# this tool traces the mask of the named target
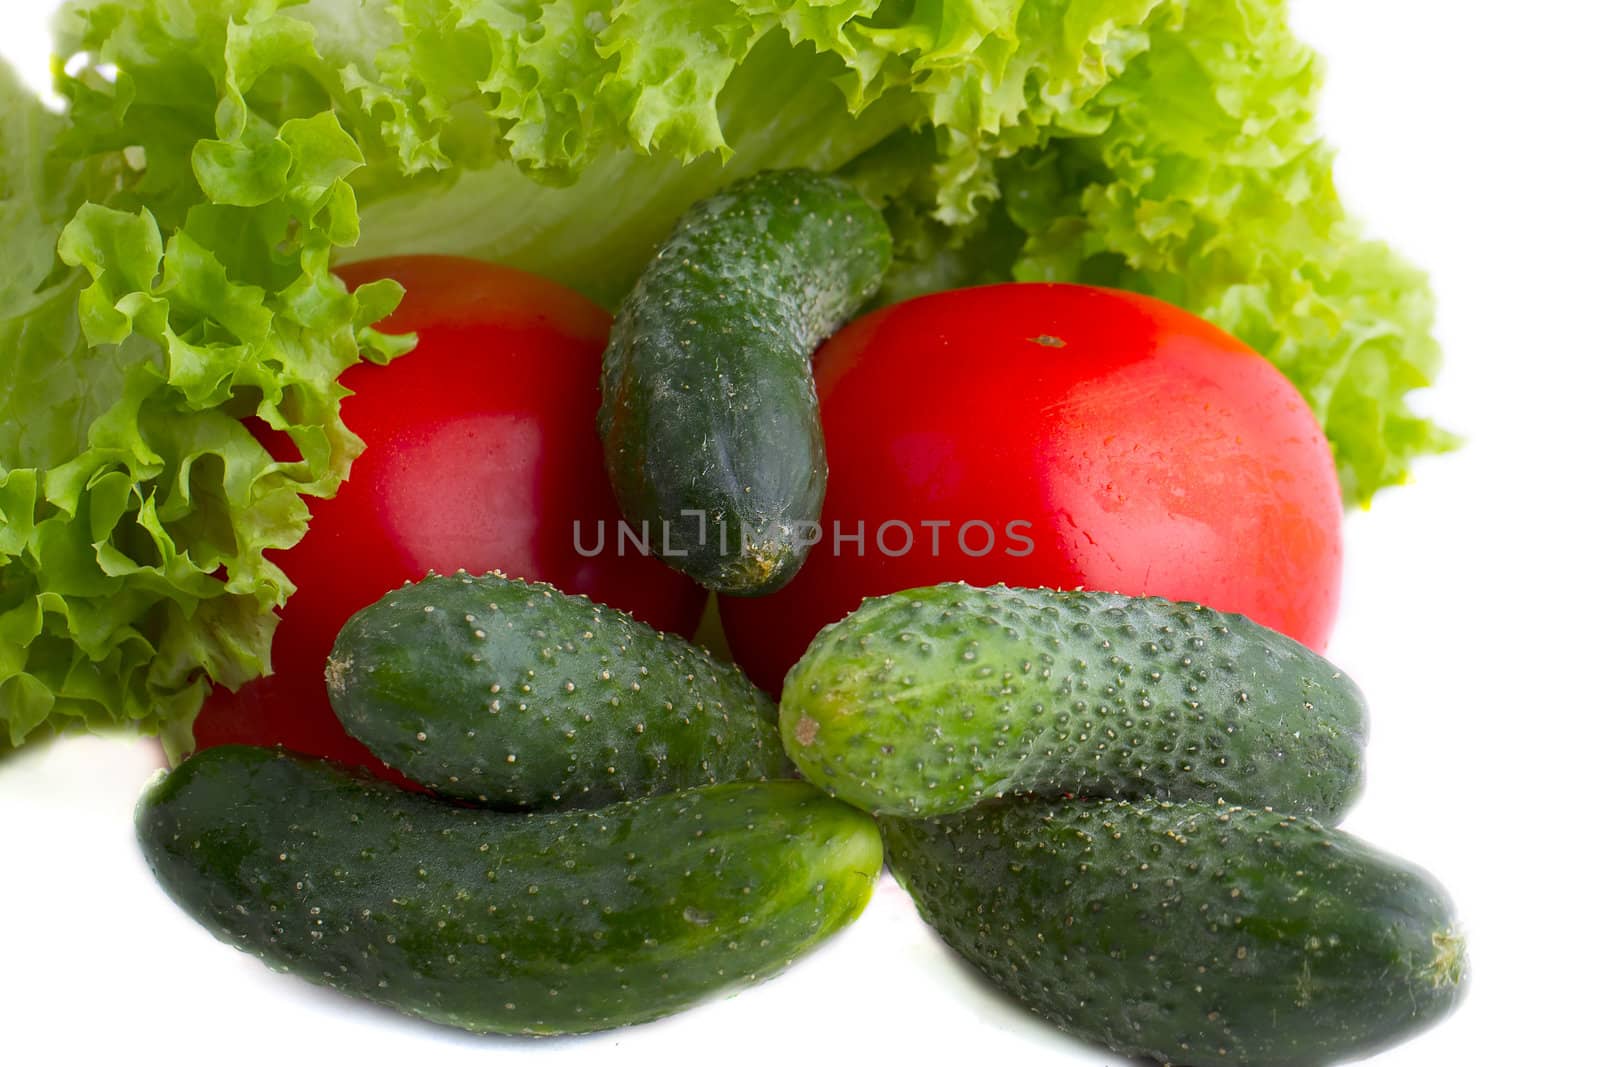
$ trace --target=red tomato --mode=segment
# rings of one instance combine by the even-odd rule
[[[934,294],[882,310],[849,325],[820,349],[815,364],[830,471],[820,541],[791,585],[765,599],[720,598],[723,623],[736,659],[762,685],[773,692],[818,629],[855,609],[864,597],[946,581],[1094,589],[1193,600],[1250,617],[1319,649],[1325,647],[1336,610],[1341,566],[1341,491],[1327,441],[1300,394],[1270,363],[1227,334],[1182,310],[1138,295],[1071,285],[1007,284]]]
[[[631,612],[657,628],[689,634],[700,616],[705,596],[693,583],[643,554],[582,557],[574,547],[574,522],[581,522],[591,543],[598,523],[613,531],[620,517],[609,488],[593,417],[599,406],[600,360],[611,322],[606,311],[559,285],[519,271],[471,260],[445,257],[404,257],[351,265],[338,272],[351,287],[384,277],[400,280],[408,294],[383,329],[419,335],[416,349],[385,367],[363,364],[349,368],[340,381],[354,392],[341,405],[346,424],[368,445],[334,499],[310,501],[311,523],[302,542],[274,557],[298,587],[286,605],[272,648],[274,673],[233,693],[218,688],[204,708],[194,731],[201,748],[227,743],[274,744],[381,770],[375,758],[342,730],[326,698],[322,668],[338,630],[350,615],[405,582],[438,572],[501,570],[513,576],[539,579]],[[287,437],[260,425],[257,432],[280,460],[297,456]]]

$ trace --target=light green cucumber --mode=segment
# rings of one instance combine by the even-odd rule
[[[822,631],[787,677],[780,704],[784,746],[802,773],[820,787],[868,812],[931,816],[961,810],[983,799],[1024,792],[1116,798],[1217,798],[1335,821],[1360,793],[1366,724],[1365,700],[1347,675],[1297,642],[1241,617],[1190,604],[1104,593],[946,584],[868,600],[854,613]]]

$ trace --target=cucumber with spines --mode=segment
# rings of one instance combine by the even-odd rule
[[[815,348],[876,292],[891,262],[891,234],[880,213],[843,181],[812,172],[797,170],[760,173],[696,204],[684,215],[621,306],[604,355],[599,425],[611,484],[625,518],[643,532],[656,555],[710,589],[739,596],[773,592],[793,577],[816,538],[827,473],[818,401],[809,361]]]
[[[986,798],[1021,792],[1115,798],[1220,798],[1336,821],[1360,793],[1366,727],[1366,702],[1348,676],[1301,644],[1243,618],[1193,604],[1099,592],[969,586],[955,582],[868,599],[857,611],[822,631],[785,680],[780,711],[785,747],[803,774],[821,788],[868,811],[894,815],[932,815],[959,811]]]
[[[728,783],[571,812],[517,813],[458,807],[322,762],[264,749],[237,746],[206,749],[147,789],[136,816],[138,841],[164,890],[217,937],[303,978],[436,1022],[477,1031],[517,1034],[580,1033],[646,1021],[773,974],[858,915],[870,896],[882,860],[879,833],[869,818],[800,782]]]
[[[777,708],[737,669],[683,639],[657,631],[624,613],[548,586],[499,576],[435,575],[393,591],[349,618],[336,639],[327,665],[328,696],[343,726],[385,763],[443,796],[491,806],[535,810],[587,807],[721,782],[791,776],[776,728]]]
[[[1448,897],[1430,875],[1343,832],[1288,814],[1203,802],[1047,801],[1028,799],[996,802],[934,819],[882,819],[891,868],[926,919],[957,952],[1025,1006],[1068,1032],[1131,1056],[1191,1067],[1312,1067],[1368,1054],[1433,1025],[1449,1013],[1465,992],[1465,946]]]

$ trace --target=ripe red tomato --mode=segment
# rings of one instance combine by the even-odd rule
[[[630,612],[658,628],[689,634],[701,614],[705,596],[693,583],[643,554],[582,556],[574,548],[574,522],[581,522],[590,541],[598,523],[612,530],[621,518],[611,495],[593,422],[599,403],[600,359],[611,323],[606,311],[559,285],[519,271],[473,260],[445,257],[404,257],[351,265],[338,272],[351,287],[384,277],[400,280],[408,294],[383,329],[419,335],[416,349],[385,367],[356,364],[340,380],[354,392],[341,405],[345,422],[368,446],[333,499],[310,501],[311,526],[300,544],[274,556],[297,587],[284,609],[273,645],[273,674],[232,693],[220,688],[207,701],[194,730],[200,748],[228,743],[273,744],[383,770],[374,757],[342,730],[326,698],[322,667],[343,621],[393,588],[429,572],[500,570],[514,576],[542,580]],[[296,458],[288,438],[262,425],[256,431],[278,459]]]
[[[723,623],[736,660],[772,692],[818,630],[855,609],[864,597],[945,581],[1093,589],[1193,600],[1246,615],[1318,649],[1325,647],[1336,610],[1341,566],[1341,491],[1327,440],[1299,393],[1270,363],[1227,334],[1180,309],[1138,295],[1071,285],[1007,284],[934,294],[878,311],[848,326],[820,349],[815,364],[830,471],[819,543],[791,585],[765,599],[720,598]]]

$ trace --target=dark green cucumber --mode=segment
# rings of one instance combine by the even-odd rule
[[[136,831],[145,855],[166,892],[215,935],[285,971],[429,1020],[478,1031],[524,1034],[582,1033],[645,1021],[686,1007],[705,997],[772,974],[854,918],[865,905],[881,863],[881,842],[871,819],[799,782],[729,783],[578,812],[514,813],[457,807],[313,760],[257,748],[223,747],[196,754],[147,790],[139,806]]]
[[[430,576],[394,591],[349,618],[333,645],[327,672],[329,698],[344,727],[387,764],[446,797],[529,810],[589,807],[707,784],[792,775],[777,734],[775,706],[740,671],[685,640],[653,630],[624,613],[553,588],[498,576]]]
[[[598,419],[610,480],[623,513],[663,561],[719,592],[753,596],[777,590],[793,576],[816,538],[827,472],[818,405],[809,362],[814,349],[878,290],[891,259],[891,235],[880,213],[843,182],[803,170],[761,173],[697,204],[680,221],[620,308],[604,358],[603,400]]]
[[[1191,801],[1180,804],[1022,800],[988,804],[950,817],[883,820],[891,868],[943,939],[999,986],[1057,1027],[1125,1054],[1194,1067],[1309,1067],[1370,1053],[1421,1030],[1446,1016],[1464,991],[1466,957],[1447,896],[1431,877],[1342,832],[1294,816]]]
[[[1023,792],[1134,799],[1219,798],[1333,820],[1350,806],[1361,787],[1366,711],[1360,691],[1332,665],[1303,646],[1244,618],[1191,604],[1099,593],[946,584],[868,600],[853,614],[822,631],[786,680],[780,707],[784,744],[800,771],[818,786],[866,810],[896,815],[934,815],[961,810],[984,798]]]

